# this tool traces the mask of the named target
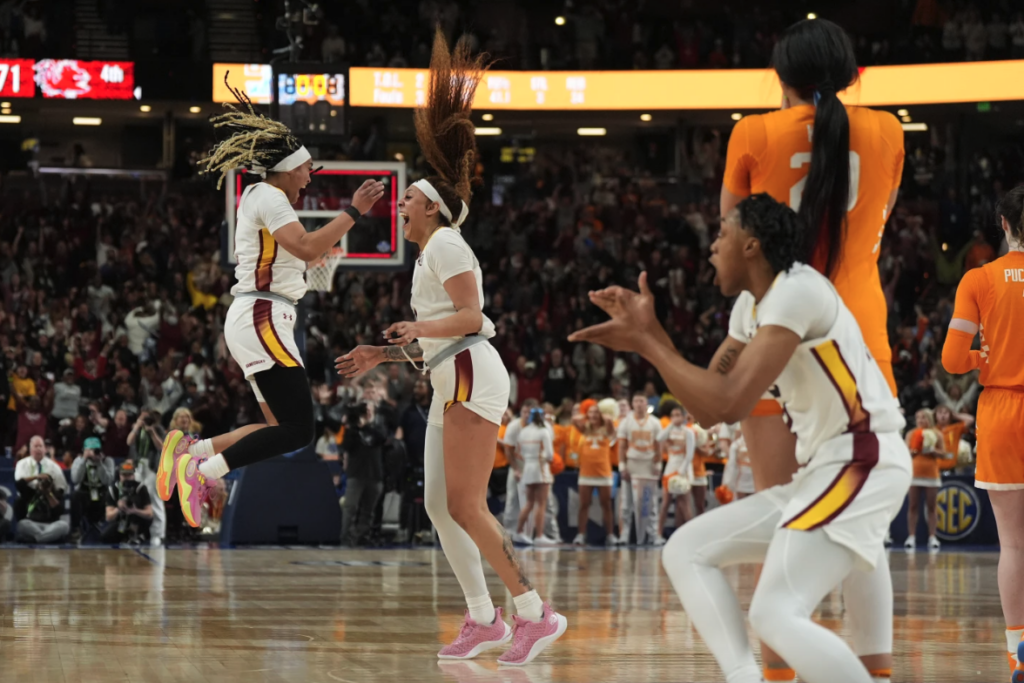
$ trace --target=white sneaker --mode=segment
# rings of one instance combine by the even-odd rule
[[[516,532],[512,537],[514,542],[525,545],[533,545],[534,541],[533,539],[520,532]]]
[[[659,535],[660,536],[655,537],[653,541],[653,545],[656,546],[664,546],[666,542],[666,539]]]
[[[616,545],[620,546],[624,546],[629,544],[629,538],[628,534],[617,536],[616,539]]]
[[[936,536],[930,536],[927,543],[929,551],[936,551],[941,548],[941,544]]]
[[[150,546],[154,548],[160,547],[164,544],[160,537],[152,537],[150,542]]]
[[[912,535],[905,540],[904,547],[906,551],[912,551],[916,550],[916,537]]]
[[[573,541],[573,545],[584,546],[586,545],[586,540],[584,534],[580,533],[575,536]]]
[[[534,538],[533,542],[535,546],[546,546],[548,547],[561,545],[561,541],[557,540],[544,536]]]
[[[605,546],[608,547],[613,547],[617,545],[618,541],[617,537],[613,534],[606,535]]]

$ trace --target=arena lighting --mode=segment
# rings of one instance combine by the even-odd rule
[[[607,133],[606,129],[602,127],[582,127],[577,129],[577,134],[580,136],[605,136]]]
[[[152,109],[150,105],[143,105],[141,106],[140,107],[140,111],[144,113],[150,113]]]
[[[767,69],[600,71],[490,71],[477,89],[473,107],[480,111],[520,110],[525,111],[552,110],[626,111],[689,110],[725,109],[729,112],[778,109],[782,94],[776,73]],[[1024,100],[1024,60],[1006,61],[864,67],[857,84],[839,96],[848,105],[871,107],[908,107],[923,104],[969,103]],[[349,72],[349,98],[351,106],[410,108],[425,100],[430,73],[425,69],[392,69],[354,66]]]
[[[0,123],[17,124],[21,122],[21,116],[17,115],[0,115]]]
[[[492,121],[494,118],[493,114],[486,113],[482,115],[482,120],[485,121]]]
[[[907,132],[926,132],[928,129],[928,124],[921,122],[917,122],[913,123],[902,123],[902,129]]]
[[[83,126],[100,126],[102,123],[102,119],[98,117],[73,117],[73,124]]]
[[[907,115],[903,115],[902,117],[901,115],[901,119],[904,123],[908,123],[912,121],[911,117]]]
[[[816,13],[811,12],[813,13],[808,13],[806,17],[808,20],[812,20],[817,19]]]
[[[640,120],[644,122],[650,122],[652,119],[652,115],[648,114],[643,114],[640,116]]]
[[[730,118],[734,121],[738,121],[742,119],[743,115],[740,113],[733,113]]]
[[[906,108],[902,108],[897,111],[897,115],[902,117],[904,116],[909,116],[909,112]]]
[[[561,26],[565,25],[566,21],[565,17],[561,16],[557,16],[555,19],[555,24],[559,26]]]
[[[188,109],[190,113],[197,114],[201,112],[201,108],[198,106],[192,106]]]
[[[475,129],[475,134],[478,136],[498,136],[502,134],[502,129],[499,127],[479,127]]]
[[[3,101],[5,102],[0,102],[0,108],[9,108],[11,107],[11,103],[7,101]]]

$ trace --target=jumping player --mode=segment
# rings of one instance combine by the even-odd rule
[[[230,136],[216,145],[204,161],[205,173],[220,173],[218,190],[227,170],[242,168],[264,179],[243,191],[238,208],[235,244],[237,284],[231,289],[234,299],[227,313],[224,329],[228,349],[249,380],[267,423],[249,425],[211,439],[194,441],[180,430],[170,430],[165,439],[157,471],[157,492],[162,500],[169,500],[177,484],[183,516],[192,527],[199,527],[202,503],[218,480],[232,470],[306,447],[313,441],[315,428],[309,383],[294,340],[295,306],[307,291],[304,275],[308,262],[316,261],[340,240],[383,194],[384,185],[368,179],[354,194],[350,208],[317,231],[307,233],[292,207],[314,174],[310,153],[285,125],[256,113],[246,95],[232,88],[232,92],[245,110],[227,104],[230,111],[212,119],[215,127],[228,129]]]
[[[458,229],[469,213],[470,183],[476,153],[474,127],[469,117],[473,96],[484,68],[481,58],[471,58],[467,40],[462,39],[451,54],[440,31],[434,38],[427,106],[415,112],[416,136],[428,162],[438,174],[410,185],[399,204],[406,238],[421,247],[414,272],[411,303],[417,321],[395,323],[384,332],[390,346],[360,346],[335,361],[340,375],[360,375],[382,362],[425,361],[434,389],[425,445],[425,506],[467,600],[468,612],[458,638],[439,652],[441,659],[468,659],[513,640],[512,648],[498,658],[500,665],[525,665],[565,632],[567,620],[540,599],[518,563],[509,534],[487,509],[486,494],[500,421],[509,401],[509,377],[497,352],[487,340],[495,334],[494,324],[482,314],[483,278],[478,261]],[[490,599],[480,558],[481,552],[512,594],[518,612],[511,632]]]
[[[757,634],[809,683],[869,683],[873,677],[839,636],[810,619],[818,603],[856,567],[869,569],[882,560],[878,551],[892,518],[900,508],[910,483],[910,458],[899,432],[905,421],[877,363],[870,357],[856,321],[826,277],[797,261],[802,230],[793,211],[764,193],[744,199],[726,218],[711,251],[721,293],[731,297],[745,290],[753,295],[732,310],[733,322],[743,330],[745,346],[727,376],[694,366],[681,358],[656,316],[645,273],[639,277],[640,294],[616,287],[590,293],[590,299],[612,317],[609,321],[574,333],[569,340],[597,342],[618,351],[637,352],[656,367],[672,392],[702,424],[732,422],[749,413],[764,392],[774,384],[797,437],[797,460],[803,469],[789,484],[773,487],[707,513],[678,529],[665,546],[662,562],[689,615],[731,683],[754,683],[763,680],[747,638],[743,614],[721,567],[764,559],[764,568],[750,607],[750,620]]]
[[[1024,683],[1024,595],[1019,588],[1024,573],[1024,451],[1020,440],[1024,430],[1024,358],[1020,350],[1020,340],[1024,334],[1024,186],[1018,186],[1006,194],[998,205],[997,212],[1009,249],[1005,255],[964,275],[957,289],[954,312],[942,351],[942,363],[947,372],[961,374],[980,368],[979,382],[984,388],[979,399],[976,418],[977,452],[976,487],[987,490],[996,521],[1000,544],[998,584],[1006,625],[1006,638],[1013,683]],[[972,342],[979,333],[981,350],[971,350]]]
[[[732,129],[721,196],[721,215],[726,217],[742,198],[762,191],[799,212],[807,227],[800,258],[828,276],[859,325],[868,348],[896,396],[886,324],[887,308],[877,266],[884,223],[895,205],[904,161],[903,130],[891,113],[844,105],[836,96],[856,82],[858,71],[851,42],[839,26],[823,19],[801,21],[789,28],[775,45],[772,60],[783,90],[782,110],[744,118]],[[888,678],[892,665],[892,584],[886,563],[870,575],[853,574],[843,589],[855,623],[865,627],[853,629],[854,648],[878,679]],[[797,468],[794,435],[783,421],[781,406],[769,392],[741,422],[758,490],[789,482]],[[716,355],[711,366],[727,371],[741,346],[731,334]],[[793,673],[769,651],[762,652],[768,678],[792,681]]]

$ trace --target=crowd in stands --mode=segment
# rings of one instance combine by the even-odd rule
[[[507,70],[758,68],[767,66],[775,40],[784,28],[806,15],[797,9],[755,5],[752,10],[731,7],[728,3],[701,3],[675,6],[620,0],[585,0],[560,7],[525,3],[500,5],[462,0],[396,0],[380,6],[367,2],[319,3],[316,12],[294,6],[286,22],[301,40],[301,60],[395,68],[428,66],[433,27],[439,24],[450,39],[465,32],[476,48],[488,51]],[[1001,1],[951,2],[919,0],[890,8],[867,27],[851,31],[860,65],[969,61],[1024,58],[1024,13]],[[98,1],[97,10],[110,34],[127,34],[134,59],[206,60],[210,6],[203,0],[190,0],[172,5],[136,7],[121,0]],[[74,57],[74,4],[69,0],[3,0],[0,4],[0,56]],[[279,30],[278,19],[285,16],[283,0],[269,0],[252,4],[265,54],[286,45],[285,33]],[[556,25],[556,14],[565,21]]]
[[[146,533],[155,508],[154,536],[181,537],[181,521],[152,494],[127,502],[125,481],[151,482],[159,445],[171,424],[206,438],[263,418],[247,381],[226,350],[222,327],[233,276],[220,266],[222,199],[205,181],[186,182],[149,197],[77,182],[58,186],[32,180],[31,188],[0,185],[0,377],[0,398],[6,407],[0,437],[12,460],[52,459],[67,481],[50,472],[54,492],[71,489],[71,533],[131,518],[122,534]],[[565,341],[570,332],[599,320],[602,314],[588,302],[586,292],[614,283],[632,283],[646,269],[660,316],[679,349],[694,362],[706,365],[724,336],[731,304],[715,288],[707,255],[715,230],[727,132],[697,129],[685,145],[681,173],[671,181],[651,176],[626,148],[596,145],[549,146],[498,192],[478,191],[463,231],[478,255],[484,275],[484,311],[496,324],[494,343],[512,376],[512,410],[531,400],[550,404],[554,421],[569,424],[575,403],[585,398],[627,399],[639,390],[661,411],[665,385],[641,357]],[[946,403],[957,414],[973,414],[978,391],[975,376],[949,377],[938,362],[956,285],[964,271],[994,258],[1001,248],[991,209],[1003,190],[1019,182],[1024,155],[1021,145],[1001,144],[973,155],[966,169],[952,165],[951,141],[937,130],[919,140],[909,136],[902,195],[882,241],[880,268],[890,308],[890,333],[901,400],[908,416]],[[306,331],[306,362],[318,419],[317,453],[359,482],[361,494],[346,500],[349,541],[358,542],[371,533],[367,517],[387,492],[404,490],[420,466],[430,385],[405,365],[385,366],[371,376],[350,381],[333,374],[333,359],[359,344],[373,343],[390,323],[409,318],[410,272],[371,274],[338,271],[333,292],[309,295]],[[19,491],[19,503],[38,494],[38,485]],[[12,515],[11,506],[0,500],[0,517]]]

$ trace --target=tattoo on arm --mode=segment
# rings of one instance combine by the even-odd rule
[[[732,368],[739,353],[735,348],[727,348],[718,363],[716,370],[719,374],[726,375]]]
[[[513,543],[507,531],[501,523],[496,521],[497,527],[502,537],[502,548],[508,562],[517,570],[519,583],[527,590],[533,590],[532,585],[524,573],[515,554]]]
[[[419,342],[413,342],[404,348],[404,353],[402,347],[394,346],[388,346],[384,348],[384,356],[386,362],[406,362],[410,359],[418,361],[423,360],[423,352]]]

